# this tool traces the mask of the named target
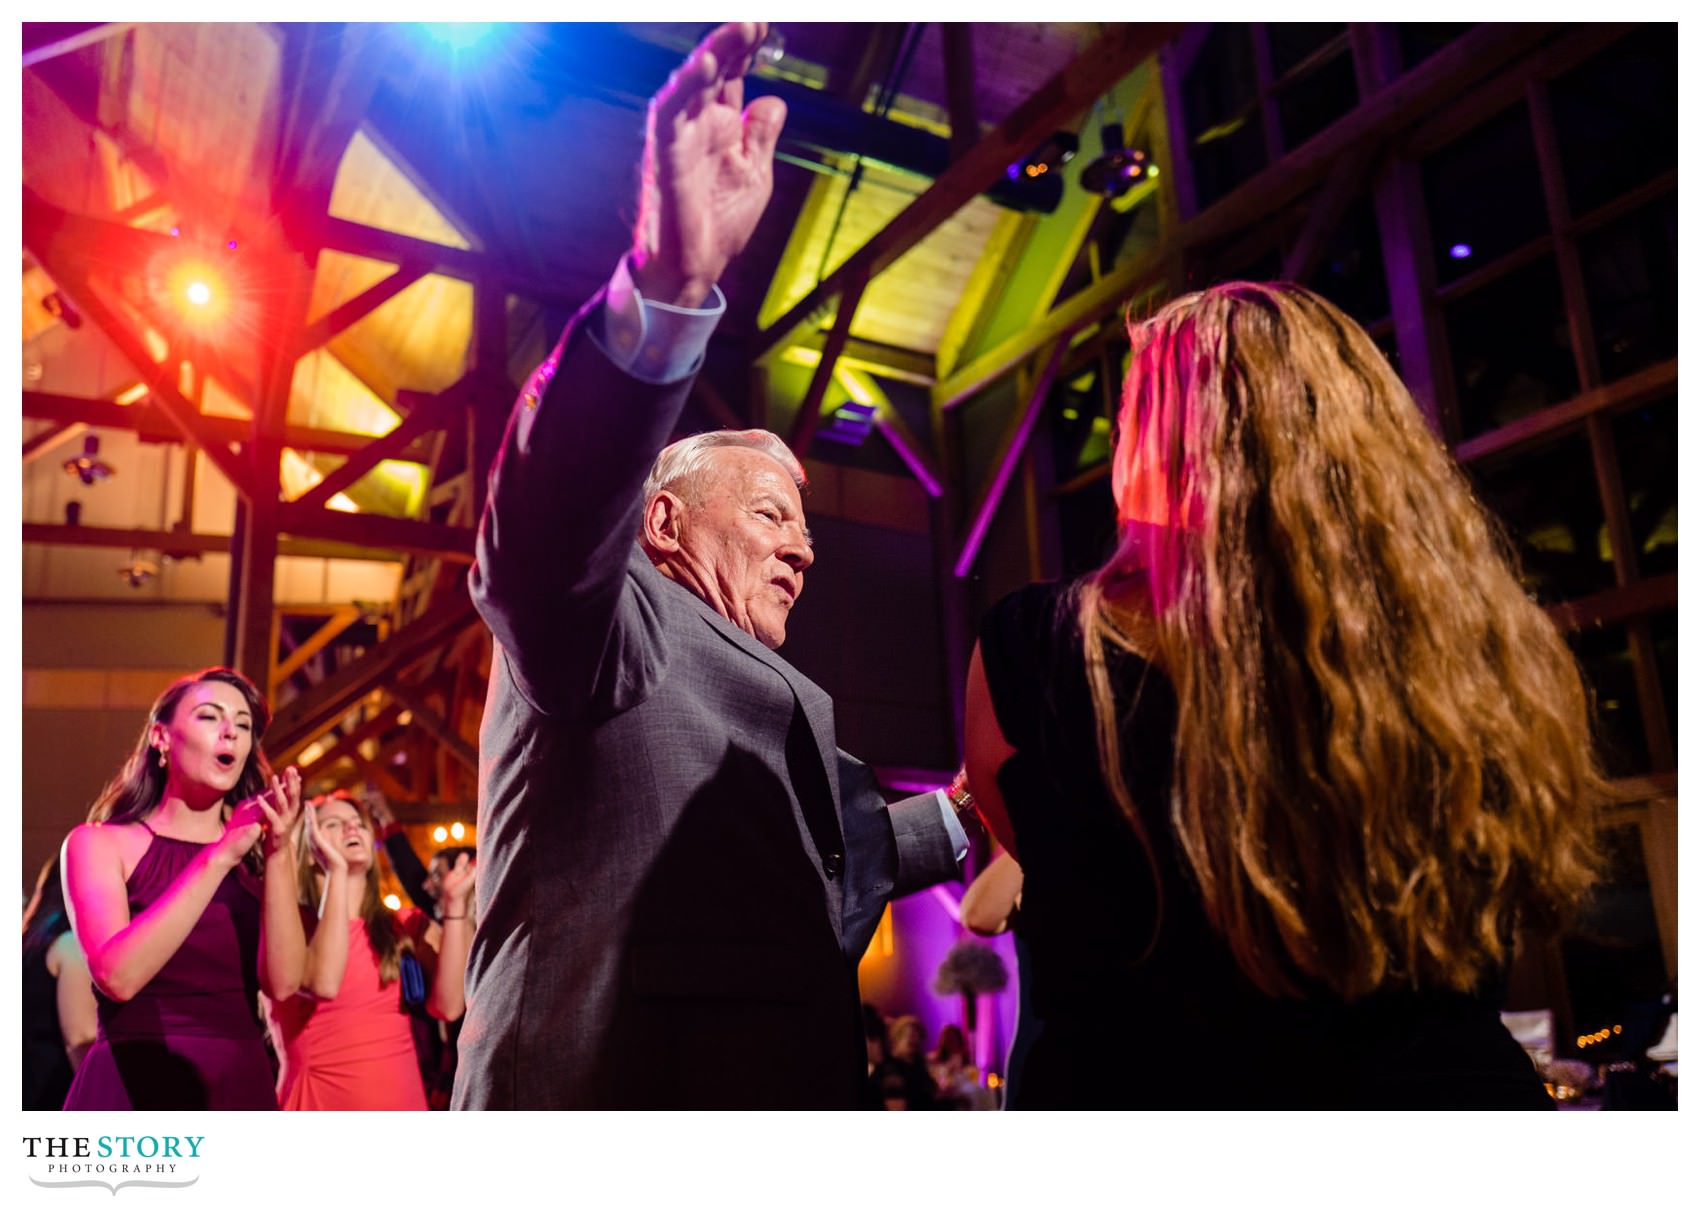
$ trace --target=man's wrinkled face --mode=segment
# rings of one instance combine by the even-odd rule
[[[788,614],[803,590],[804,573],[814,558],[798,489],[788,472],[771,456],[747,447],[715,447],[709,470],[689,492],[679,531],[679,555],[691,578],[699,582],[698,593],[724,616],[772,650],[784,643]]]

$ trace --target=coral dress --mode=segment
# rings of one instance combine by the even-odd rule
[[[98,1036],[77,1072],[64,1105],[66,1110],[220,1110],[275,1109],[271,1067],[257,1010],[261,883],[244,867],[229,872],[183,943],[135,997],[118,1003],[96,989]],[[155,835],[126,883],[131,919],[153,904],[208,844]]]
[[[363,920],[350,920],[348,958],[341,987],[334,999],[322,1000],[300,993],[280,1003],[267,1002],[274,1040],[281,1054],[276,1097],[281,1110],[427,1110],[427,1105],[412,1035],[409,1015],[401,1000],[402,983],[399,978],[383,985]],[[424,916],[415,909],[400,916],[402,929],[417,939],[425,926]]]

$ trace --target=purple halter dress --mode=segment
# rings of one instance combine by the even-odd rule
[[[115,1002],[96,989],[99,1035],[78,1070],[65,1103],[65,1110],[275,1110],[274,1073],[258,1012],[258,954],[261,912],[259,879],[241,866],[229,873],[183,943],[148,984],[127,1002]],[[132,919],[155,902],[207,844],[155,836],[126,883]]]

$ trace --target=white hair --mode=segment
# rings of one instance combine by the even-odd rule
[[[660,452],[643,486],[643,500],[646,508],[658,493],[665,490],[680,491],[680,495],[693,499],[700,488],[700,479],[710,470],[711,450],[723,447],[739,447],[757,450],[770,456],[784,468],[800,490],[806,486],[807,478],[801,463],[781,438],[766,429],[711,431],[694,435],[670,444]]]

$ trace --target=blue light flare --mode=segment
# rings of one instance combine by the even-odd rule
[[[1472,255],[1472,249],[1469,244],[1460,242],[1452,245],[1449,251],[1449,255],[1454,259],[1461,260],[1466,259]]]
[[[471,49],[486,41],[498,27],[498,23],[484,22],[444,22],[432,23],[416,23],[417,30],[429,40],[457,54]]]

